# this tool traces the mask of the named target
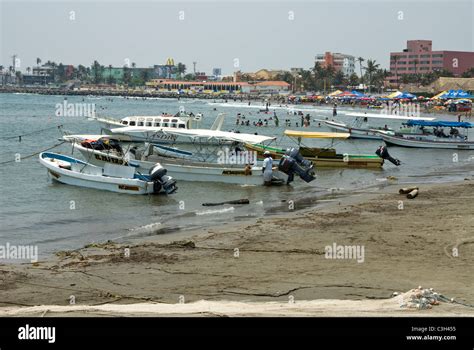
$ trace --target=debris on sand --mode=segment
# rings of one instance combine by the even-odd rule
[[[431,309],[433,305],[439,305],[440,301],[445,301],[443,297],[438,293],[432,289],[434,288],[424,289],[420,286],[418,288],[412,289],[405,293],[393,293],[394,297],[399,298],[400,304],[400,308],[419,309]]]

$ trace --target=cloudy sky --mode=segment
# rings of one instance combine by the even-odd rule
[[[286,69],[293,67],[312,68],[315,54],[327,51],[340,52],[375,59],[383,67],[388,68],[389,52],[403,50],[408,39],[431,39],[435,50],[473,51],[474,12],[472,0],[398,1],[383,0],[371,1],[320,1],[316,0],[296,1],[117,1],[46,1],[0,0],[1,35],[0,64],[6,67],[11,65],[11,56],[17,53],[23,70],[36,64],[36,56],[44,62],[49,59],[66,64],[89,65],[95,60],[105,65],[123,66],[128,60],[141,68],[164,63],[169,56],[185,64],[192,72],[192,62],[197,61],[197,70],[210,73],[213,67],[221,67],[224,74],[232,74],[237,58],[241,70],[247,72],[263,68]]]

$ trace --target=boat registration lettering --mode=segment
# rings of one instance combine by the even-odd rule
[[[98,160],[121,165],[128,165],[128,162],[124,161],[124,160],[111,157],[103,155],[100,155],[96,154],[95,157]]]

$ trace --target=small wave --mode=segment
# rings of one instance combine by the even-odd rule
[[[143,231],[149,231],[154,230],[158,227],[162,225],[162,223],[160,222],[155,222],[157,223],[153,223],[141,226],[135,227],[128,230],[132,232]]]
[[[230,212],[232,212],[236,209],[234,207],[231,207],[227,208],[214,210],[196,211],[196,215],[200,216],[202,215],[219,214]]]

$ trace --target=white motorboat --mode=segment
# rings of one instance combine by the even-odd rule
[[[180,181],[189,181],[212,182],[245,185],[263,185],[263,180],[262,166],[249,164],[222,164],[214,162],[206,162],[194,161],[190,159],[180,159],[160,156],[153,153],[153,145],[149,145],[145,147],[145,151],[139,150],[135,153],[130,150],[124,152],[117,149],[99,150],[84,146],[77,142],[73,144],[75,149],[79,151],[87,161],[98,166],[103,166],[108,163],[124,165],[130,165],[136,167],[138,171],[146,173],[158,162],[164,166],[172,177]],[[287,182],[287,175],[274,168],[274,178],[283,181]]]
[[[39,156],[40,163],[48,169],[48,172],[53,181],[71,185],[128,194],[154,194],[163,193],[170,194],[176,191],[176,181],[171,177],[166,174],[166,170],[159,164],[155,164],[146,175],[139,173],[135,167],[108,163],[101,167],[64,155],[50,152],[42,152]]]

